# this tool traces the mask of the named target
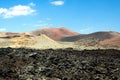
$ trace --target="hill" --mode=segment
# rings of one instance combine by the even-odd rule
[[[28,47],[42,49],[42,48],[46,49],[51,48],[62,48],[69,47],[76,48],[76,47],[80,49],[81,49],[81,47],[85,49],[87,47],[91,49],[91,47],[95,48],[99,46],[108,45],[120,46],[120,33],[112,31],[105,31],[97,32],[89,34],[79,34],[70,30],[69,30],[65,28],[44,28],[40,29],[28,32],[21,33],[5,32],[0,32],[0,45],[1,43],[0,47]]]
[[[50,38],[44,34],[41,34],[41,35],[33,37],[33,40],[37,41],[36,42],[36,44],[32,46],[29,46],[35,48],[42,49],[55,48],[53,49],[58,48],[62,48],[63,46],[57,42]]]
[[[28,33],[36,35],[43,34],[44,34],[53,39],[54,40],[58,40],[58,41],[65,37],[78,35],[78,33],[74,32],[63,27],[61,28],[44,28],[32,31],[28,32]]]
[[[116,46],[120,46],[120,36],[119,36],[109,39],[104,40],[99,42],[100,45],[111,45]]]
[[[19,36],[19,33],[7,32],[0,32],[0,38],[10,38]]]
[[[21,34],[18,35],[20,36],[9,38],[0,38],[0,45],[1,43],[0,47],[15,47],[13,48],[20,47],[26,47],[38,49],[44,49],[55,48],[53,49],[57,48],[61,48],[65,47],[61,44],[55,41],[44,34],[36,35],[38,36],[34,35],[30,35],[23,33]]]
[[[102,31],[101,32],[97,32],[89,34],[84,34],[75,36],[67,37],[64,38],[60,40],[62,41],[78,41],[82,39],[96,39],[101,41],[102,40],[109,39],[117,36],[120,35],[120,33],[111,31],[107,32],[103,31],[105,32]]]

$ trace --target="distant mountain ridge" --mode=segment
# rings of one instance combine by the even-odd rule
[[[0,38],[7,38],[19,36],[20,33],[7,32],[0,32]]]
[[[108,31],[99,31],[101,32],[97,32],[89,34],[82,34],[75,36],[66,37],[60,40],[63,41],[79,41],[81,39],[89,39],[90,38],[102,40],[109,39],[117,36],[120,35],[120,33],[111,31],[106,32]]]
[[[25,36],[25,37],[32,36],[30,37],[39,36],[41,34],[43,34],[52,39],[56,41],[69,42],[77,42],[78,40],[78,43],[83,44],[83,43],[85,44],[90,43],[91,45],[91,41],[93,45],[94,42],[94,40],[96,45],[97,41],[99,45],[115,45],[120,46],[120,34],[119,32],[109,31],[101,31],[88,34],[80,34],[78,33],[63,27],[61,28],[45,28],[39,29],[32,31],[21,33],[5,32],[0,32],[0,36],[1,40],[3,38],[11,38]],[[89,42],[86,42],[87,41]]]

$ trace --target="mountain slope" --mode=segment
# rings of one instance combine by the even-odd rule
[[[63,46],[50,38],[47,36],[43,34],[41,34],[37,36],[33,35],[35,36],[31,35],[29,35],[29,36],[25,34],[21,34],[20,37],[15,37],[10,39],[11,47],[27,47],[41,49],[55,48],[62,48]]]
[[[31,47],[35,48],[45,49],[50,48],[62,48],[62,45],[52,39],[47,36],[43,34],[39,35],[41,36],[37,36],[33,38],[36,42],[36,44]]]
[[[99,44],[102,45],[111,45],[116,46],[120,46],[120,36],[119,36],[109,39],[101,41],[100,42]]]
[[[41,28],[43,29],[39,29],[34,31],[28,32],[35,35],[44,34],[51,38],[55,40],[60,40],[65,37],[69,36],[73,36],[78,35],[78,33],[71,31],[65,28]]]
[[[63,41],[78,41],[82,39],[90,39],[94,38],[92,39],[102,40],[109,39],[117,36],[120,35],[120,33],[111,31],[107,32],[97,32],[89,34],[86,34],[74,36],[70,37],[66,37],[60,40]]]

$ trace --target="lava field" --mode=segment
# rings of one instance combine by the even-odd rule
[[[109,49],[107,50],[99,50],[101,49],[95,50],[80,50],[82,51],[76,50],[71,49],[73,48],[61,49],[55,49],[39,50],[35,49],[17,48],[13,48],[7,47],[9,48],[0,48],[0,80],[120,80],[120,50]]]

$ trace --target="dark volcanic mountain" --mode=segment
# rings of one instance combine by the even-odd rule
[[[44,34],[51,38],[55,40],[60,40],[65,37],[71,36],[75,36],[79,34],[77,33],[72,31],[65,28],[41,28],[43,29],[39,29],[34,31],[29,32],[35,35]]]
[[[102,40],[109,39],[117,36],[120,35],[120,33],[111,31],[107,32],[97,32],[89,34],[78,35],[74,36],[66,37],[60,40],[63,41],[78,41],[82,39],[96,39],[101,41]]]

